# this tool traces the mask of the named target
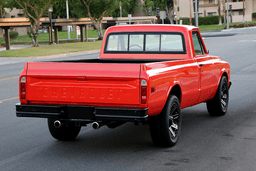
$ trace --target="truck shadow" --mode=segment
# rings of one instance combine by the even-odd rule
[[[128,152],[126,153],[135,152],[156,151],[170,149],[167,147],[158,147],[154,145],[151,139],[149,128],[149,124],[136,126],[132,123],[127,123],[115,129],[110,129],[105,126],[97,130],[93,130],[90,125],[83,127],[79,135],[75,141],[64,141],[52,140],[53,142],[49,148],[50,152],[56,151],[56,153],[64,153],[68,154],[70,150],[66,150],[67,148],[71,150],[75,153],[80,155],[86,153],[87,155],[97,153],[98,155],[107,153],[110,154],[114,154],[122,152]],[[182,130],[179,140],[175,147],[170,148],[176,151],[180,149],[186,141],[189,141],[189,135],[193,135],[198,134],[198,130],[202,129],[202,125],[213,124],[216,122],[216,118],[212,117],[205,110],[191,111],[187,110],[182,112],[182,120],[183,118],[182,126]]]

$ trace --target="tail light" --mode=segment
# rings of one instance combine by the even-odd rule
[[[26,77],[23,76],[20,81],[20,96],[22,100],[25,100],[26,98]]]
[[[147,81],[143,79],[141,81],[141,104],[146,104],[147,100]]]

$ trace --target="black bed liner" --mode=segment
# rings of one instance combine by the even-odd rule
[[[55,61],[53,62],[66,63],[125,63],[129,64],[129,63],[133,64],[135,63],[139,64],[144,63],[161,62],[166,61],[171,61],[180,60],[178,59],[83,59],[79,60],[69,60],[59,61]]]

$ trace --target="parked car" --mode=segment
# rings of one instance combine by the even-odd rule
[[[48,33],[48,30],[46,29],[41,29],[37,32],[40,33]]]

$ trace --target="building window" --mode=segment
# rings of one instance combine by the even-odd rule
[[[218,15],[217,14],[217,12],[208,12],[208,16]]]
[[[24,14],[20,13],[19,12],[18,17],[24,17]]]
[[[243,10],[236,10],[238,11],[233,11],[233,14],[234,16],[243,15]]]
[[[214,4],[214,0],[209,0],[209,4]]]

